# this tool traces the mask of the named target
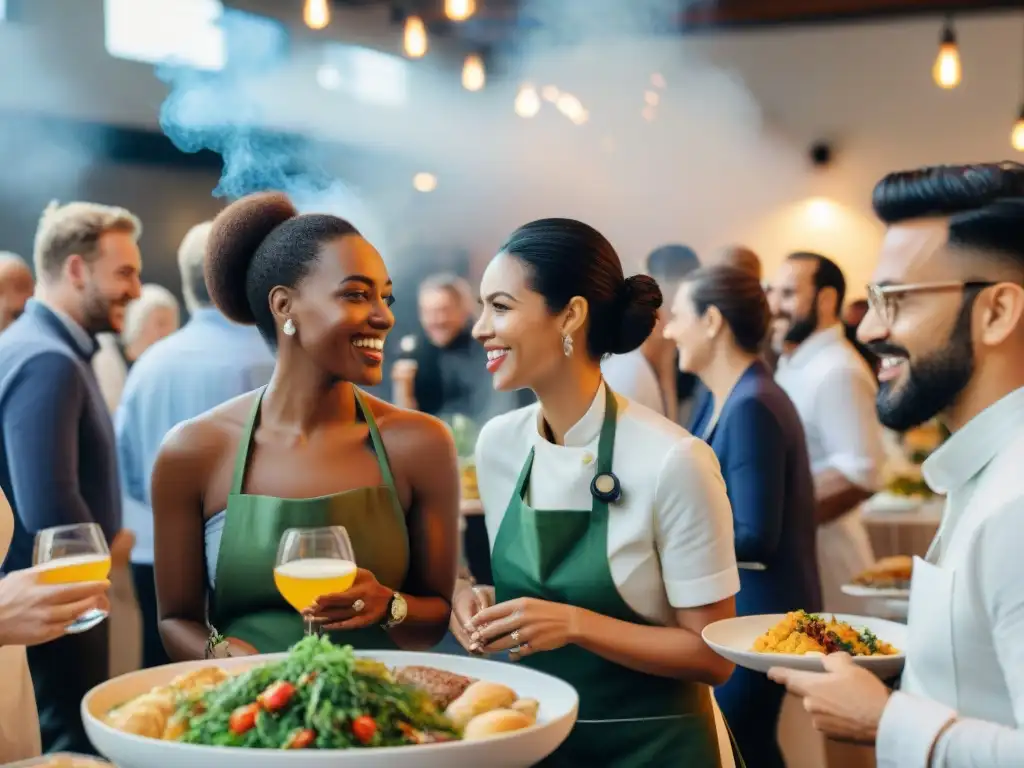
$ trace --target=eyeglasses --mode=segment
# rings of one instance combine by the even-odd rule
[[[884,285],[874,284],[867,286],[867,298],[870,310],[876,313],[887,327],[892,325],[895,321],[899,305],[899,301],[904,295],[914,293],[927,293],[957,290],[977,289],[989,287],[997,283],[989,281],[945,281],[939,282],[908,284],[890,284]]]

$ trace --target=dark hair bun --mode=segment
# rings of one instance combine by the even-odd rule
[[[205,279],[211,299],[225,316],[238,323],[251,324],[257,320],[247,295],[247,273],[258,248],[278,226],[298,215],[298,211],[287,196],[280,192],[266,192],[247,196],[226,207],[214,220],[209,237],[205,262]]]
[[[626,278],[623,289],[622,316],[618,328],[618,332],[609,345],[609,351],[615,354],[625,354],[638,348],[650,335],[656,325],[658,309],[662,306],[663,300],[661,291],[656,281],[648,275],[639,274]]]

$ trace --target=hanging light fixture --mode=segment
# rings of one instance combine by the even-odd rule
[[[445,12],[448,19],[458,22],[468,20],[476,11],[476,4],[475,0],[445,0]]]
[[[531,118],[537,115],[541,107],[541,101],[535,87],[531,84],[524,84],[518,91],[514,104],[514,108],[517,115],[524,118]]]
[[[471,91],[479,91],[484,87],[486,80],[486,73],[483,58],[478,54],[470,54],[465,57],[462,73],[462,84],[465,89]]]
[[[404,33],[404,50],[407,56],[411,58],[421,58],[426,54],[428,47],[428,41],[426,27],[421,17],[417,16],[408,16],[405,22]]]
[[[952,19],[950,15],[945,22],[940,40],[940,46],[932,71],[934,82],[943,89],[953,89],[960,84],[962,77],[961,60]]]
[[[311,29],[318,30],[326,28],[330,22],[330,12],[328,0],[306,0],[303,11],[303,17],[304,23]]]

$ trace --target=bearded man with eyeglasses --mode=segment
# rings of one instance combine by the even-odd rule
[[[834,738],[874,744],[879,768],[963,768],[979,766],[1024,766],[1024,554],[1020,549],[1024,536],[1024,167],[1013,162],[923,169],[889,175],[875,188],[874,209],[888,227],[869,297],[870,310],[859,328],[859,338],[883,360],[876,410],[884,425],[902,431],[937,417],[952,435],[923,465],[924,480],[947,500],[942,523],[925,559],[915,558],[908,625],[907,660],[899,692],[894,692],[842,655],[826,658],[824,674],[774,669],[769,675],[802,697],[818,728]]]

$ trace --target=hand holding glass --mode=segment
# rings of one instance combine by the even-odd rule
[[[39,584],[67,584],[107,580],[110,572],[111,559],[104,534],[97,524],[90,523],[60,526],[41,530],[36,535],[33,561]],[[107,617],[108,611],[95,608],[86,612],[66,629],[69,634],[81,633],[97,625]]]
[[[347,591],[355,581],[357,570],[353,549],[345,527],[331,526],[316,528],[293,528],[285,531],[280,541],[274,575],[276,585],[283,598],[300,613],[311,606],[323,595],[334,594]],[[315,634],[312,617],[306,617],[305,630],[306,635]]]

